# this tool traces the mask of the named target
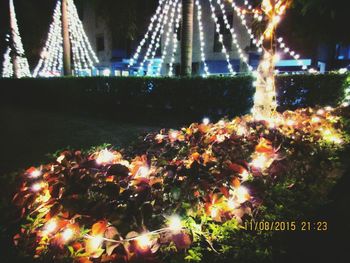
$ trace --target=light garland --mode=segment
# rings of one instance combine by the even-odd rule
[[[16,63],[16,70],[17,76],[15,76],[19,78],[26,77],[31,77],[28,61],[26,57],[25,58],[25,53],[19,31],[13,0],[10,0],[9,5],[10,17],[11,31],[12,31],[9,37],[11,44],[7,49],[4,55],[3,67],[2,72],[2,77],[11,78],[15,73],[13,69],[14,66],[13,63]],[[11,53],[15,53],[16,58],[14,62]]]
[[[236,73],[233,68],[230,62],[230,57],[224,44],[223,35],[219,32],[221,31],[221,27],[219,23],[218,18],[216,15],[216,11],[214,6],[213,5],[212,0],[209,0],[211,12],[211,16],[215,24],[216,29],[216,33],[217,33],[219,37],[219,41],[222,45],[222,49],[221,51],[224,55],[225,56],[228,67],[228,69],[231,75],[236,75]]]
[[[204,77],[206,77],[210,74],[209,69],[206,62],[205,51],[204,53],[205,47],[204,34],[202,20],[202,7],[199,1],[200,0],[196,0],[195,2],[197,9],[197,18],[199,34],[200,45],[201,59],[202,64],[203,62],[204,68]]]
[[[229,30],[232,37],[232,43],[235,45],[238,52],[240,58],[247,66],[249,71],[252,71],[253,67],[249,65],[249,58],[245,55],[243,50],[240,45],[237,38],[234,27],[229,24],[225,9],[225,7],[221,0],[217,0],[217,3],[220,7],[221,12],[223,16],[223,18],[226,28],[227,29]]]
[[[148,39],[150,34],[150,32],[152,32],[154,26],[154,22],[156,22],[157,21],[161,11],[162,11],[162,4],[166,2],[165,0],[160,0],[159,3],[159,4],[154,15],[152,16],[150,24],[148,27],[147,31],[136,50],[135,54],[133,55],[132,59],[130,59],[128,67],[130,67],[134,65],[137,61],[139,57],[143,46],[144,46]]]
[[[63,63],[63,48],[62,25],[62,11],[61,13],[62,2],[58,0],[53,15],[53,21],[50,26],[47,40],[41,53],[41,57],[36,68],[35,69],[33,75],[34,77],[41,76],[46,77],[62,75]],[[72,46],[73,64],[75,73],[78,74],[82,71],[90,70],[94,68],[95,63],[100,63],[91,45],[85,32],[81,21],[79,18],[77,10],[73,0],[67,0],[68,20],[68,26],[70,41]]]
[[[164,30],[166,26],[170,26],[168,25],[169,15],[169,11],[171,14],[171,7],[173,6],[174,0],[170,0],[168,6],[167,4],[165,8],[165,12],[158,35],[155,42],[154,49],[151,48],[151,56],[148,63],[147,68],[146,75],[153,75],[153,70],[152,68],[155,61],[154,59],[159,48],[161,46],[162,36],[164,34]],[[166,50],[165,48],[163,53],[167,51]]]
[[[160,62],[157,69],[156,76],[160,76],[160,72],[162,68],[162,66],[167,55],[167,49],[170,42],[170,35],[172,31],[173,33],[174,27],[175,17],[175,13],[176,13],[178,9],[177,10],[179,0],[176,0],[170,4],[172,4],[172,6],[170,14],[170,20],[168,25],[167,26],[167,31],[165,36],[165,40],[162,54]]]
[[[245,14],[236,4],[233,0],[231,4],[231,5],[237,16],[238,17],[240,18],[242,26],[245,28],[253,43],[258,49],[258,52],[262,52],[262,48],[263,36],[261,36],[258,40],[254,35],[252,30],[247,24],[247,22]],[[254,18],[261,22],[263,18],[256,10],[254,13]]]
[[[164,25],[164,20],[166,15],[169,10],[169,5],[171,0],[166,0],[165,3],[164,7],[157,21],[157,23],[156,27],[152,33],[151,38],[150,44],[147,49],[146,53],[142,61],[139,66],[138,74],[140,75],[142,72],[144,68],[144,65],[147,61],[150,55],[152,54],[153,47],[154,45],[156,49],[157,48],[159,47],[159,42],[160,38],[157,37],[159,33]]]
[[[169,66],[168,76],[172,77],[174,73],[173,66],[173,65],[175,61],[175,56],[177,49],[178,45],[177,34],[178,36],[178,31],[180,26],[180,22],[182,18],[182,3],[180,2],[178,6],[177,15],[177,17],[175,21],[175,31],[173,35],[172,44],[173,46],[172,53],[170,61]]]

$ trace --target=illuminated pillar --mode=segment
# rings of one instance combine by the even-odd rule
[[[71,61],[71,49],[69,33],[68,11],[68,1],[66,0],[62,0],[62,26],[63,46],[63,62],[64,76],[69,76],[72,74]]]

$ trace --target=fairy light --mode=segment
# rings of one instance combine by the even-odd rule
[[[205,51],[204,53],[205,48],[204,33],[202,19],[202,7],[199,1],[200,0],[196,0],[195,2],[197,9],[197,18],[199,33],[200,46],[201,58],[201,62],[203,63],[204,67],[204,77],[206,77],[210,74],[208,66],[206,62]]]
[[[169,228],[171,231],[176,233],[181,231],[183,227],[180,216],[174,215],[170,217],[169,220],[168,224]]]
[[[96,236],[89,236],[88,239],[87,245],[90,251],[95,251],[99,249],[101,247],[104,240],[103,236],[102,235],[98,235]]]
[[[110,163],[114,160],[115,156],[114,154],[106,149],[105,149],[101,151],[100,151],[96,159],[96,163],[99,164],[105,164]]]
[[[243,182],[248,180],[249,179],[249,175],[250,175],[248,171],[246,170],[244,170],[240,175]]]
[[[66,242],[72,239],[74,235],[74,231],[70,228],[65,229],[62,233],[62,237],[65,242]]]
[[[221,27],[219,23],[215,8],[213,5],[212,0],[209,0],[211,12],[211,16],[215,24],[216,29],[215,30],[219,37],[219,42],[220,42],[222,46],[222,50],[221,51],[224,55],[225,56],[228,67],[228,69],[231,75],[236,75],[236,72],[234,71],[232,66],[230,62],[230,57],[226,48],[224,44],[223,35],[219,32],[221,32]]]
[[[31,190],[34,192],[38,192],[42,190],[45,185],[45,183],[41,182],[37,182],[39,183],[36,183],[31,186]]]
[[[229,200],[228,198],[227,205],[230,210],[234,210],[235,209],[239,206],[236,201],[232,198],[230,198]]]
[[[129,63],[128,67],[130,67],[134,65],[137,61],[140,55],[142,48],[145,44],[149,38],[150,34],[150,32],[152,32],[154,25],[155,22],[158,21],[159,16],[161,11],[162,11],[162,4],[166,2],[165,0],[160,0],[159,3],[159,4],[154,15],[152,16],[151,21],[146,33],[140,43],[136,50],[136,51]]]
[[[140,249],[145,250],[150,247],[152,243],[151,242],[150,238],[148,234],[144,234],[136,238],[137,245],[138,245]]]
[[[136,177],[140,177],[145,178],[149,176],[150,172],[150,171],[149,167],[145,166],[141,166],[138,170],[135,176]]]
[[[164,12],[164,15],[161,24],[158,34],[154,43],[155,44],[153,50],[152,47],[152,40],[151,42],[150,49],[150,53],[149,62],[147,66],[147,75],[153,75],[153,70],[152,68],[155,61],[154,59],[159,48],[160,48],[161,44],[161,40],[164,33],[164,29],[168,24],[169,17],[169,13],[171,13],[172,7],[174,2],[173,0],[169,0],[168,4],[166,4]],[[145,62],[148,60],[146,59],[144,62]],[[147,58],[147,54],[146,52],[146,56]]]
[[[53,21],[50,26],[47,40],[44,47],[38,64],[34,71],[33,76],[35,77],[39,76],[46,77],[61,75],[63,67],[63,45],[61,13],[61,1],[58,1],[54,10]],[[74,4],[73,0],[67,0],[68,20],[68,27],[70,40],[72,48],[73,62],[73,67],[76,74],[78,74],[82,71],[94,68],[94,64],[99,63],[99,61],[94,51],[84,30],[81,20],[79,19],[78,12]]]
[[[252,41],[253,44],[258,48],[258,52],[262,52],[262,50],[261,46],[263,41],[263,37],[260,37],[260,39],[258,39],[254,36],[253,31],[248,25],[247,22],[246,18],[245,13],[241,12],[240,8],[238,7],[237,6],[233,0],[231,4],[233,8],[233,9],[240,20],[242,25],[246,30],[247,33]],[[262,19],[262,16],[259,15],[259,21],[263,20]],[[254,18],[257,18],[256,13],[254,14]]]
[[[161,36],[163,32],[162,31],[164,27],[167,16],[169,11],[170,3],[172,3],[172,0],[167,0],[157,22],[156,28],[153,31],[151,36],[151,40],[146,52],[146,53],[142,61],[139,66],[139,69],[138,74],[140,75],[142,72],[144,68],[145,63],[146,63],[151,55],[154,58],[156,51],[159,48],[160,44],[160,36]],[[147,67],[147,75],[150,74],[150,70],[153,64],[152,58]]]
[[[45,234],[50,234],[57,230],[58,225],[56,219],[52,219],[46,223],[43,230]]]
[[[217,208],[214,206],[212,206],[210,212],[212,218],[216,218],[217,217],[219,212],[218,208]]]
[[[173,76],[174,72],[173,66],[175,61],[175,55],[177,50],[178,44],[178,42],[177,37],[180,25],[180,22],[182,18],[182,11],[181,13],[182,7],[182,3],[179,3],[177,13],[177,17],[175,21],[175,31],[173,35],[172,44],[173,46],[172,53],[170,61],[169,66],[168,76]]]
[[[204,118],[203,118],[202,122],[204,125],[208,125],[210,123],[210,119],[206,117]]]
[[[264,54],[261,62],[258,68],[258,74],[257,78],[256,93],[260,95],[254,97],[254,105],[252,112],[255,119],[260,120],[273,120],[277,106],[275,83],[275,65],[277,61],[277,56],[276,56],[273,43],[277,24],[280,20],[280,18],[285,12],[288,0],[279,0],[277,1],[263,0],[261,7],[263,12],[268,16],[268,21],[266,29],[263,34],[264,38],[263,46]]]
[[[225,7],[221,0],[218,0],[216,1],[220,8],[221,12],[223,16],[223,20],[226,28],[227,29],[229,30],[232,37],[232,42],[235,46],[238,52],[238,54],[240,58],[247,66],[249,71],[252,71],[253,68],[249,65],[249,58],[245,55],[244,51],[241,47],[237,38],[237,35],[233,26],[231,26],[229,22],[226,14]]]
[[[13,0],[10,0],[9,5],[10,17],[11,29],[12,31],[9,37],[12,43],[12,47],[8,47],[5,52],[4,57],[2,75],[2,77],[9,78],[14,75],[13,68],[13,63],[16,61],[12,61],[11,52],[14,52],[16,57],[17,77],[20,78],[27,77],[31,77],[31,75],[27,58],[25,57],[25,53],[20,34]],[[14,48],[14,50],[11,49]]]
[[[175,15],[176,13],[179,0],[175,0],[175,1],[171,3],[172,6],[170,14],[170,20],[168,25],[167,26],[167,31],[165,36],[165,40],[162,54],[160,62],[157,69],[156,76],[160,76],[160,72],[162,68],[162,66],[167,55],[167,49],[170,42],[170,35],[173,30],[175,21]]]
[[[36,169],[34,170],[30,173],[30,177],[32,178],[36,178],[40,177],[42,173],[41,172],[40,170]]]
[[[235,192],[238,204],[239,203],[243,203],[247,201],[249,196],[249,193],[247,188],[243,186],[239,186],[239,187],[235,189]]]
[[[268,160],[267,156],[264,155],[264,154],[260,154],[255,158],[254,158],[250,164],[252,167],[263,170],[267,165]]]

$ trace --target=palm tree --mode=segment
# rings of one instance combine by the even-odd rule
[[[182,0],[183,14],[182,28],[181,47],[181,75],[184,76],[190,76],[192,73],[192,59],[193,37],[193,22],[194,4],[194,0]]]

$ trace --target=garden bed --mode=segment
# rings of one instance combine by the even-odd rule
[[[21,175],[21,187],[14,200],[18,207],[22,226],[14,237],[14,241],[24,254],[46,262],[129,262],[181,262],[185,261],[202,262],[270,262],[283,254],[286,248],[279,244],[279,230],[270,225],[268,230],[256,228],[254,222],[285,222],[283,231],[302,231],[302,222],[312,217],[320,206],[327,202],[329,192],[342,175],[347,166],[342,157],[349,143],[348,108],[334,109],[328,107],[315,109],[306,108],[279,114],[273,122],[256,121],[249,115],[231,120],[224,120],[214,124],[207,123],[197,124],[178,130],[164,130],[147,136],[134,146],[123,150],[96,148],[88,152],[76,151],[62,151],[52,163],[30,168]]]

